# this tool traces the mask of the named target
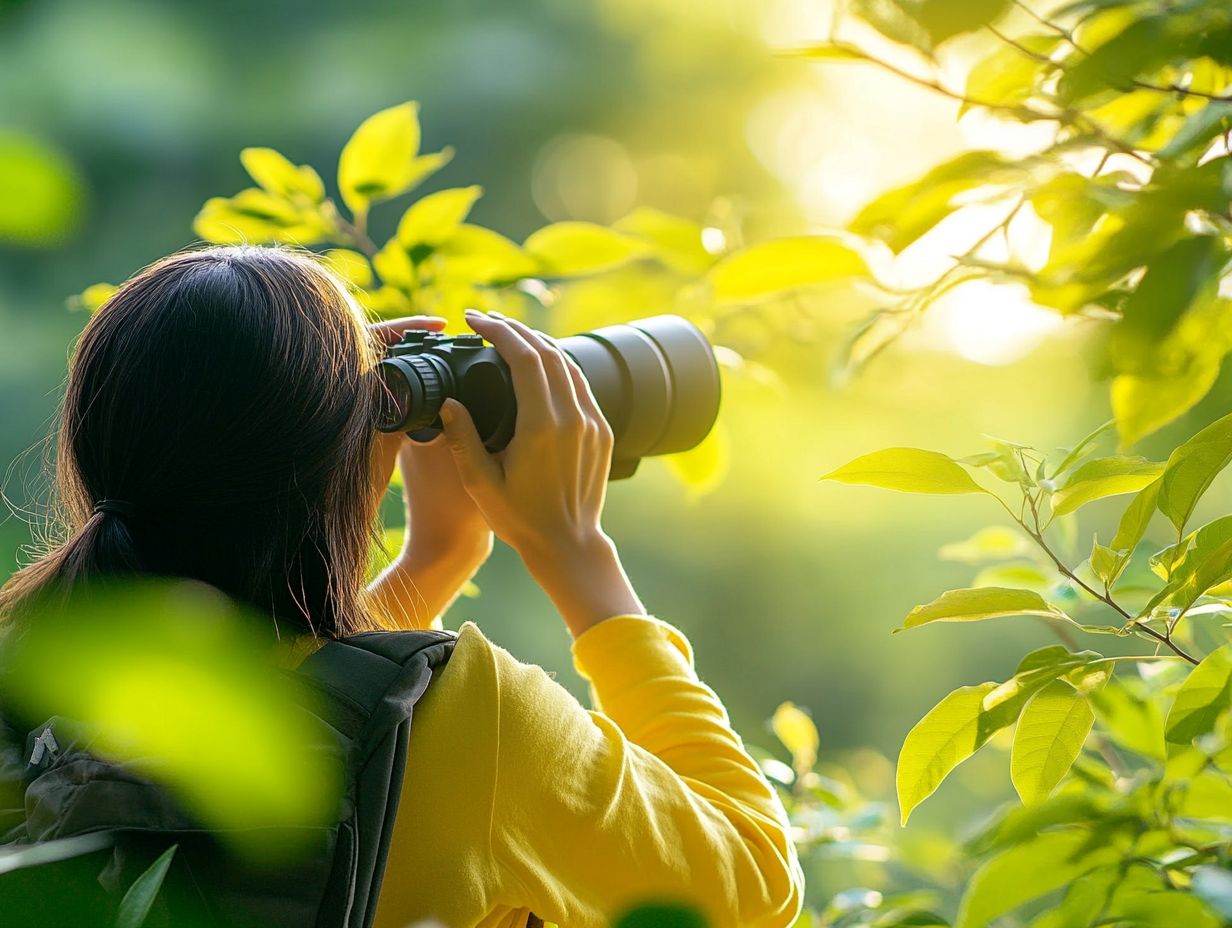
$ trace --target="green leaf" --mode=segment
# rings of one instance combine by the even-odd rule
[[[816,761],[820,741],[817,730],[810,716],[792,702],[784,702],[777,707],[772,719],[772,728],[776,736],[792,754],[794,769],[799,777],[811,769]]]
[[[1189,155],[1194,161],[1203,154],[1206,148],[1212,140],[1226,130],[1232,117],[1232,102],[1222,101],[1210,101],[1203,108],[1189,116],[1182,127],[1170,141],[1159,151],[1159,158],[1166,160],[1176,160]]]
[[[968,883],[959,908],[957,928],[982,928],[1000,916],[1030,901],[1069,884],[1091,871],[1115,861],[1119,855],[1118,850],[1090,841],[1090,833],[1083,829],[1045,833],[1006,851],[983,864]]]
[[[398,225],[396,237],[401,246],[409,251],[418,245],[437,245],[455,233],[468,216],[472,207],[482,193],[482,189],[478,184],[462,188],[450,188],[427,195],[413,203],[404,213]]]
[[[1210,391],[1220,372],[1221,358],[1196,358],[1183,370],[1164,374],[1120,375],[1114,378],[1111,389],[1111,401],[1123,447],[1128,447],[1171,422],[1189,410]]]
[[[300,208],[281,197],[275,196],[260,188],[248,188],[229,198],[217,197],[208,199],[194,219],[193,230],[199,237],[217,244],[249,244],[284,243],[305,246],[315,244],[327,238],[331,231],[324,218],[313,208]]]
[[[1089,563],[1092,571],[1106,587],[1112,587],[1128,559],[1122,558],[1114,549],[1102,545],[1096,540],[1093,545],[1092,552],[1089,559]]]
[[[671,472],[687,490],[687,500],[694,501],[712,492],[722,484],[731,466],[730,437],[725,424],[719,420],[701,442],[691,449],[666,455],[661,458]]]
[[[240,157],[243,167],[258,185],[272,195],[287,198],[303,196],[313,203],[320,203],[325,197],[324,185],[318,173],[309,166],[296,166],[275,149],[251,147],[241,150]]]
[[[91,285],[69,301],[70,308],[83,309],[90,313],[98,311],[118,290],[118,286],[107,283],[99,283]]]
[[[1005,106],[1023,103],[1033,95],[1037,78],[1054,70],[1054,66],[1041,62],[1035,55],[1048,56],[1060,42],[1060,35],[1028,35],[1018,39],[1015,45],[1003,45],[973,66],[968,75],[965,96],[981,103]]]
[[[414,163],[419,150],[421,135],[417,102],[407,102],[378,112],[364,121],[344,146],[339,161],[338,182],[344,201],[356,216],[365,215],[371,203],[396,196],[411,188],[416,171]]]
[[[961,687],[949,694],[924,716],[907,734],[898,758],[896,781],[902,824],[906,824],[911,813],[922,801],[934,792],[950,771],[976,751],[987,739],[981,737],[979,719],[984,698],[997,687],[997,683],[989,682],[974,686]]]
[[[1016,727],[1011,758],[1011,776],[1016,790],[1024,803],[1035,803],[1049,796],[1077,758],[1093,725],[1094,714],[1087,699],[1064,681],[1054,680],[1034,695],[1024,708]]]
[[[1165,758],[1164,731],[1164,717],[1157,701],[1142,693],[1133,691],[1117,677],[1106,686],[1090,694],[1090,698],[1100,718],[1101,728],[1118,746],[1149,759],[1162,762]]]
[[[716,257],[703,245],[703,229],[701,225],[691,220],[676,216],[648,207],[639,207],[612,225],[616,230],[643,240],[653,248],[656,257],[666,265],[684,274],[701,274],[715,263]]]
[[[788,48],[779,50],[778,54],[787,57],[798,57],[826,61],[873,61],[872,57],[860,49],[843,43],[826,42],[797,48]]]
[[[357,288],[366,288],[372,285],[373,281],[372,268],[367,257],[360,253],[349,249],[332,249],[325,252],[322,257],[332,271]]]
[[[899,631],[938,621],[948,622],[973,621],[1016,615],[1035,615],[1053,618],[1065,618],[1064,613],[1049,604],[1037,593],[1029,590],[994,587],[949,590],[931,603],[915,607],[907,617]]]
[[[86,192],[85,185],[76,167],[58,150],[34,136],[8,128],[0,130],[0,204],[0,242],[30,247],[45,247],[63,242],[78,227]]]
[[[444,242],[436,249],[435,257],[440,259],[440,266],[436,271],[437,279],[483,284],[514,280],[535,275],[539,266],[513,242],[497,233],[482,227],[464,223]]]
[[[1166,16],[1158,15],[1137,20],[1095,48],[1087,48],[1088,54],[1078,58],[1066,70],[1058,86],[1058,95],[1067,103],[1079,102],[1106,89],[1124,92],[1129,89],[1132,79],[1141,73],[1149,72],[1155,64],[1171,52],[1166,26]]]
[[[1115,456],[1087,461],[1074,470],[1061,487],[1054,492],[1050,500],[1054,515],[1062,515],[1075,511],[1089,502],[1110,496],[1139,491],[1151,483],[1162,473],[1164,465],[1138,457]]]
[[[1122,318],[1110,333],[1110,347],[1118,369],[1129,374],[1150,370],[1161,342],[1176,326],[1181,317],[1200,299],[1209,299],[1217,287],[1219,272],[1227,260],[1227,251],[1215,236],[1200,235],[1183,238],[1151,259],[1140,282],[1122,305]]]
[[[1228,415],[1206,427],[1172,452],[1162,478],[1158,501],[1159,510],[1170,519],[1180,534],[1201,497],[1209,487],[1218,473],[1224,469],[1232,459],[1232,415]]]
[[[649,250],[645,243],[633,237],[606,227],[588,222],[568,221],[555,223],[540,229],[527,238],[523,246],[526,252],[541,265],[543,272],[549,276],[576,276],[594,274],[613,269],[645,255]]]
[[[372,264],[384,285],[408,291],[414,287],[416,282],[416,270],[407,252],[402,248],[397,239],[393,237],[372,258]]]
[[[1067,453],[1051,474],[1054,478],[1059,476],[1090,454],[1101,438],[1115,431],[1115,420],[1108,420],[1089,433]]]
[[[155,862],[136,879],[126,892],[118,907],[114,928],[141,928],[149,914],[165,878],[178,845],[172,845],[155,860]]]
[[[987,492],[954,460],[938,452],[911,448],[891,448],[864,455],[853,460],[819,479],[858,485],[872,486],[904,492],[935,494],[962,494]]]
[[[1178,691],[1167,717],[1165,736],[1167,741],[1174,744],[1188,744],[1195,738],[1212,731],[1219,716],[1232,705],[1232,644],[1214,651],[1192,670]]]
[[[1162,481],[1157,479],[1141,489],[1127,507],[1120,520],[1117,531],[1110,545],[1113,550],[1131,554],[1145,534],[1156,508],[1158,496]]]
[[[849,226],[857,234],[883,239],[896,254],[905,248],[947,216],[952,210],[951,203],[957,195],[983,185],[1009,182],[1021,175],[1021,169],[1016,168],[1000,154],[990,151],[976,151],[965,153],[932,169],[917,181],[885,193],[863,208]]]
[[[848,246],[832,238],[820,236],[796,236],[756,244],[727,255],[712,268],[708,276],[714,298],[721,303],[747,303],[772,298],[800,288],[829,284],[857,278],[869,278],[871,274],[863,258]]]
[[[970,563],[974,563],[1018,557],[1031,552],[1031,546],[1019,531],[1002,526],[990,526],[980,530],[964,541],[944,545],[938,552],[940,559]]]
[[[991,23],[1005,13],[1011,5],[1010,0],[963,0],[959,2],[952,0],[923,0],[915,15],[927,31],[933,44],[937,45],[951,37],[975,30]]]

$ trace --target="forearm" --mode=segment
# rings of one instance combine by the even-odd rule
[[[477,538],[465,545],[454,543],[429,544],[425,543],[407,544],[396,558],[369,586],[369,592],[378,607],[386,612],[397,627],[410,629],[429,628],[449,608],[482,565],[491,551],[492,541],[490,535],[486,538]]]

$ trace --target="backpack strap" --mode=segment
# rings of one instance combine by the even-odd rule
[[[342,824],[333,866],[317,924],[321,927],[343,925],[349,928],[369,928],[373,922],[405,775],[407,748],[415,705],[424,694],[435,672],[447,663],[457,640],[455,633],[432,630],[363,633],[327,643],[302,662],[296,672],[335,697],[330,704],[358,710],[327,719],[351,742],[347,760],[348,794],[355,814]]]

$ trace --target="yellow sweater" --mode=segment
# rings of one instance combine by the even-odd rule
[[[574,665],[590,682],[596,711],[588,711],[540,667],[521,663],[468,622],[461,627],[454,656],[417,707],[409,744],[408,767],[374,928],[403,928],[419,920],[433,920],[450,928],[524,926],[530,913],[564,928],[602,927],[639,901],[679,900],[702,910],[711,926],[790,926],[802,905],[803,879],[782,805],[735,733],[719,698],[696,677],[690,644],[680,631],[655,617],[617,616],[597,624],[573,642]]]

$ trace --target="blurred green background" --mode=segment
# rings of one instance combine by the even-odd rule
[[[406,99],[421,101],[426,151],[453,144],[459,154],[426,189],[479,182],[486,189],[473,220],[519,240],[550,219],[614,220],[641,204],[704,221],[736,215],[749,239],[840,227],[864,201],[959,150],[986,142],[990,127],[955,120],[957,105],[860,66],[825,69],[773,53],[824,33],[830,4],[805,0],[461,0],[449,4],[238,2],[199,4],[5,0],[0,5],[0,451],[10,515],[0,525],[0,577],[22,560],[47,489],[41,442],[52,422],[70,347],[86,316],[66,308],[66,297],[98,281],[119,282],[148,262],[194,242],[189,221],[207,196],[230,194],[245,183],[237,152],[246,145],[270,146],[330,177],[341,145],[365,116]],[[750,742],[772,743],[765,721],[784,699],[810,708],[821,732],[823,758],[868,745],[893,758],[905,732],[950,688],[1009,674],[1026,647],[1052,641],[1031,619],[890,636],[910,607],[969,581],[971,567],[938,559],[936,550],[996,518],[987,500],[907,498],[817,482],[819,476],[857,454],[890,445],[922,446],[960,455],[981,451],[985,433],[1048,448],[1074,441],[1106,416],[1105,390],[1091,379],[1090,331],[976,289],[942,306],[850,383],[835,382],[831,359],[870,297],[845,291],[810,294],[730,318],[717,330],[722,342],[779,372],[784,388],[730,380],[723,416],[732,439],[730,473],[712,493],[692,498],[657,460],[611,488],[606,523],[648,608],[691,636],[703,678],[722,695],[738,728]],[[521,659],[540,663],[581,695],[569,662],[567,633],[512,552],[501,545],[476,579],[482,595],[456,603],[446,625],[472,619]],[[1009,791],[1004,761],[986,754],[960,770],[908,829],[921,832]],[[870,761],[855,768],[873,794],[891,795],[890,765]],[[1216,510],[1230,501],[1221,484],[1204,504]],[[1204,403],[1225,405],[1230,391],[1223,382]],[[385,210],[374,221],[386,235],[398,211]],[[629,315],[650,315],[669,308],[649,302]],[[929,252],[912,259],[927,271]]]

